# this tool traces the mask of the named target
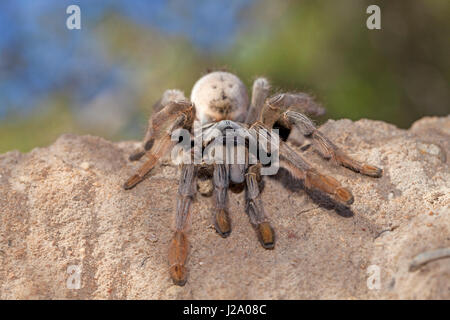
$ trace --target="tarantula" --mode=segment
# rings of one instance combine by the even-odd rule
[[[205,75],[196,82],[192,90],[189,102],[180,90],[166,90],[150,120],[142,147],[129,157],[131,161],[135,161],[146,155],[148,159],[124,184],[124,189],[130,189],[143,180],[160,159],[176,145],[179,139],[173,139],[172,134],[178,129],[187,129],[192,140],[199,134],[194,131],[195,124],[200,124],[200,135],[204,140],[201,146],[202,151],[210,144],[223,145],[224,140],[211,139],[210,134],[212,129],[219,131],[219,136],[229,141],[229,136],[224,133],[230,129],[239,129],[247,135],[245,142],[234,140],[234,146],[247,149],[247,157],[245,163],[235,163],[226,161],[187,163],[182,164],[175,218],[175,231],[169,247],[168,259],[170,276],[175,284],[184,285],[187,278],[186,263],[190,246],[187,237],[191,204],[197,191],[197,177],[207,177],[212,183],[214,205],[212,214],[215,228],[219,235],[226,237],[231,233],[231,223],[227,210],[227,189],[240,193],[245,188],[246,211],[263,247],[267,249],[273,248],[275,243],[275,234],[265,214],[261,199],[260,188],[262,180],[261,170],[266,166],[261,164],[259,154],[263,149],[258,145],[258,153],[256,163],[249,163],[249,140],[267,140],[278,136],[271,130],[275,125],[281,128],[298,130],[306,137],[311,139],[316,150],[320,155],[356,172],[373,177],[379,177],[383,174],[380,168],[359,161],[349,156],[321,133],[304,113],[311,115],[321,115],[324,110],[312,97],[304,93],[281,93],[269,97],[270,86],[268,80],[261,78],[256,79],[253,84],[251,104],[249,102],[246,87],[236,75],[226,72],[217,71]],[[354,199],[350,190],[343,186],[335,179],[321,173],[316,169],[282,139],[278,139],[279,164],[286,169],[296,178],[303,180],[306,188],[315,189],[325,193],[344,205],[351,205]],[[273,147],[263,150],[269,153],[275,152]]]

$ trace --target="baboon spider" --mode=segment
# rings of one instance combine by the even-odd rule
[[[275,125],[289,129],[297,130],[312,140],[313,146],[321,156],[359,173],[373,177],[379,177],[383,174],[381,169],[352,158],[334,144],[318,130],[312,122],[304,113],[311,115],[321,115],[325,110],[306,93],[282,93],[269,97],[270,85],[266,78],[258,78],[253,82],[252,97],[250,104],[245,86],[237,76],[227,72],[217,71],[206,74],[197,81],[192,89],[190,102],[180,90],[166,90],[149,121],[148,129],[143,142],[143,147],[130,156],[130,161],[135,161],[146,155],[148,159],[124,184],[124,189],[131,189],[144,179],[160,158],[169,152],[179,142],[171,137],[173,132],[177,129],[189,130],[190,136],[194,140],[194,123],[200,123],[203,129],[202,138],[210,128],[218,129],[225,137],[225,129],[241,129],[250,134],[250,138],[259,139],[275,135],[270,131]],[[197,190],[197,177],[209,177],[212,184],[214,205],[212,214],[215,228],[221,237],[227,237],[231,231],[231,223],[227,210],[227,189],[240,193],[245,188],[246,211],[263,247],[267,249],[273,248],[275,243],[275,234],[265,214],[260,194],[261,170],[265,167],[259,162],[250,164],[247,158],[244,164],[226,163],[182,163],[175,219],[175,231],[169,247],[168,259],[170,276],[175,284],[184,285],[187,278],[187,270],[186,265],[189,248],[186,231],[189,224],[190,207]],[[285,142],[279,138],[279,163],[296,178],[303,180],[306,188],[316,189],[327,194],[339,202],[349,206],[353,202],[353,196],[350,190],[343,186],[335,179],[321,173]],[[207,139],[202,148],[212,141]]]

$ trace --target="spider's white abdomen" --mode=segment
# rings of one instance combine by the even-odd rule
[[[197,81],[194,86],[191,93],[191,100],[194,104],[196,109],[196,118],[203,124],[227,119],[235,121],[244,122],[248,109],[249,100],[246,88],[240,79],[233,74],[226,72],[213,72],[204,76]]]

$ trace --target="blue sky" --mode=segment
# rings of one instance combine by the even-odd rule
[[[158,30],[164,34],[184,36],[200,50],[211,52],[223,50],[232,44],[242,23],[239,18],[240,12],[251,4],[251,0],[233,0],[221,1],[199,0],[179,0],[175,1],[155,0],[150,1],[142,0],[121,1],[117,0],[102,1],[82,0],[13,0],[0,2],[0,118],[12,110],[16,112],[32,108],[47,93],[63,88],[71,83],[77,83],[75,98],[90,96],[94,90],[121,82],[123,73],[120,65],[110,66],[97,53],[97,41],[89,30],[108,12],[114,11],[142,26]],[[66,9],[71,4],[79,5],[81,9],[82,29],[74,31],[67,30],[65,24],[67,16]]]

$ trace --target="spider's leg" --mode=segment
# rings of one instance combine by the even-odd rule
[[[231,222],[228,214],[227,207],[227,195],[229,184],[229,166],[225,164],[214,164],[213,183],[214,187],[213,196],[214,206],[213,211],[213,215],[214,225],[217,232],[224,238],[228,236],[231,232]]]
[[[259,120],[264,123],[267,127],[271,128],[275,122],[279,121],[290,129],[289,123],[285,123],[284,118],[280,117],[282,113],[288,110],[293,110],[315,116],[319,116],[325,114],[325,109],[312,98],[312,97],[305,93],[284,93],[275,95],[266,100]]]
[[[284,167],[295,177],[305,181],[305,186],[308,188],[315,188],[332,196],[338,201],[348,205],[352,203],[354,199],[351,191],[344,187],[334,178],[321,174],[304,159],[301,155],[296,152],[286,143],[279,139],[279,146],[280,164]],[[265,125],[257,121],[252,127],[261,139],[267,140],[267,137],[271,137],[272,133],[270,133]]]
[[[310,189],[315,188],[330,195],[338,201],[348,205],[353,204],[354,198],[350,190],[344,187],[335,179],[329,176],[320,173],[308,163],[297,153],[284,142],[280,140],[280,155],[282,156],[281,165],[287,169],[293,176],[299,179],[303,179],[306,187]]]
[[[168,255],[170,276],[175,284],[180,286],[184,285],[187,279],[187,273],[186,264],[189,252],[189,243],[186,232],[190,222],[190,210],[192,202],[196,192],[196,181],[197,167],[193,164],[186,164],[182,166],[179,184],[175,223],[175,231],[172,239],[170,243]]]
[[[359,173],[373,177],[381,177],[382,173],[382,169],[370,164],[359,161],[348,155],[334,144],[321,132],[316,128],[309,118],[300,113],[293,111],[285,111],[282,116],[286,118],[291,123],[300,129],[303,134],[312,138],[314,148],[318,151],[320,155],[326,159],[330,159],[331,158],[341,165]]]
[[[125,190],[131,189],[144,179],[146,176],[153,168],[157,163],[160,158],[170,150],[173,146],[175,142],[170,140],[172,136],[168,135],[157,141],[156,142],[151,150],[150,150],[148,156],[147,154],[148,159],[137,171],[136,173],[127,180],[123,186]]]
[[[192,124],[193,114],[193,108],[192,104],[186,101],[177,101],[170,103],[154,116],[152,123],[154,142],[149,151],[146,152],[148,159],[138,170],[135,174],[126,181],[124,185],[124,189],[130,189],[143,180],[149,171],[156,165],[158,160],[168,152],[178,141],[173,141],[171,135],[174,130],[180,128],[187,128]]]
[[[274,248],[275,242],[275,235],[273,229],[265,216],[264,209],[260,193],[259,183],[261,179],[260,171],[260,164],[249,166],[246,176],[246,210],[249,216],[251,223],[257,232],[258,238],[264,248],[269,249]]]
[[[153,127],[152,122],[157,113],[170,103],[177,101],[186,100],[183,92],[179,90],[175,89],[171,89],[165,91],[162,96],[161,99],[154,104],[152,110],[153,113],[149,120],[148,125],[145,136],[143,142],[144,140],[142,147],[138,148],[134,153],[129,156],[129,161],[137,161],[143,157],[148,150],[150,150],[154,142],[153,135]]]
[[[267,127],[271,128],[276,121],[280,122],[285,126],[289,128],[293,126],[297,127],[305,136],[311,136],[315,148],[325,159],[333,158],[337,163],[354,171],[363,174],[374,177],[380,177],[382,174],[382,170],[375,166],[356,160],[348,155],[332,143],[324,134],[319,131],[308,117],[299,112],[308,107],[304,107],[292,96],[288,94],[281,94],[268,99],[264,105],[263,112],[261,116],[261,120]]]
[[[246,117],[245,123],[250,124],[254,122],[259,118],[261,110],[264,104],[264,102],[269,95],[270,89],[270,85],[267,79],[262,77],[256,79],[253,83],[252,93],[251,104]]]

